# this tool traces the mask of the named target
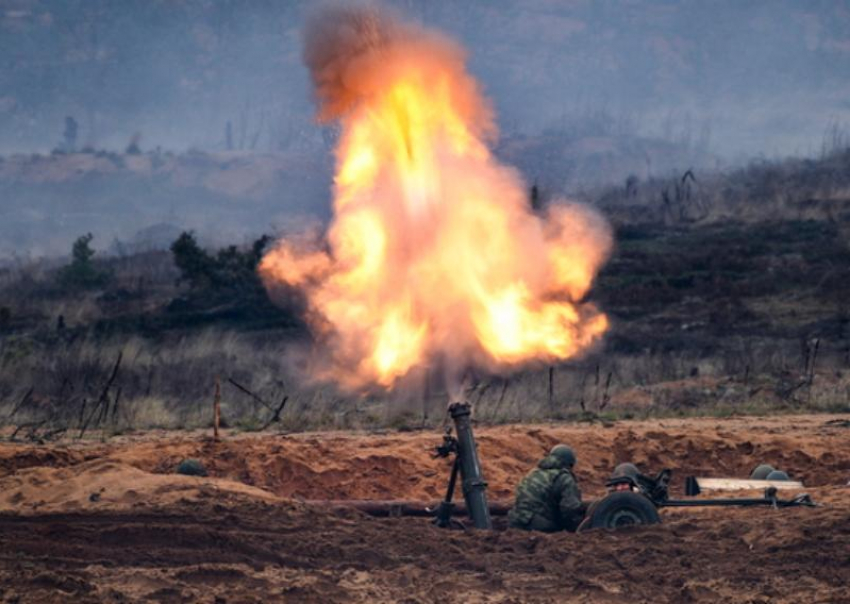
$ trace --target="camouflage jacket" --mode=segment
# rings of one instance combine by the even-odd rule
[[[581,494],[571,470],[560,462],[556,457],[549,455],[540,462],[537,467],[526,475],[517,487],[514,505],[509,514],[509,522],[512,527],[530,530],[555,531],[562,530],[575,530],[582,519],[583,513]]]

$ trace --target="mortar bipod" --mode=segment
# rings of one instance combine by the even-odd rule
[[[451,518],[455,509],[455,505],[452,500],[459,471],[459,460],[456,456],[453,462],[449,480],[445,496],[436,509],[432,510],[434,514],[434,518],[432,522],[439,527],[444,528],[458,528],[465,529],[463,523],[458,520]]]

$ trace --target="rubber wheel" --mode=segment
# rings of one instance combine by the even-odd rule
[[[657,524],[661,522],[658,512],[652,502],[644,496],[630,491],[620,491],[611,493],[594,503],[588,510],[588,515],[580,528],[584,530],[600,528],[614,529],[632,526]]]

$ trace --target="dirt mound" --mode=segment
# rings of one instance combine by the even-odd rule
[[[0,513],[36,514],[83,511],[109,510],[113,511],[137,508],[164,508],[177,503],[207,499],[224,499],[239,498],[257,500],[279,500],[268,492],[233,481],[177,475],[152,474],[109,459],[101,459],[61,468],[42,467],[25,469],[0,479]]]
[[[432,526],[427,519],[371,518],[352,510],[324,508],[281,499],[279,494],[312,498],[435,498],[443,488],[447,461],[430,459],[429,448],[440,440],[434,433],[262,435],[231,436],[218,443],[197,435],[158,433],[101,443],[71,443],[41,447],[7,444],[0,447],[0,601],[33,602],[180,602],[341,601],[364,602],[706,602],[755,603],[844,602],[850,574],[850,502],[847,418],[816,417],[671,421],[615,425],[502,426],[477,430],[493,499],[509,497],[514,482],[554,442],[571,442],[579,452],[579,478],[586,493],[598,493],[605,475],[616,462],[628,458],[654,469],[669,465],[683,475],[743,476],[761,460],[777,465],[815,487],[808,490],[821,507],[784,509],[664,509],[662,525],[618,531],[547,535],[505,530],[502,518],[494,531],[443,531]],[[177,462],[187,456],[201,459],[214,477],[202,478],[173,475]]]
[[[120,154],[102,151],[95,153],[74,153],[45,156],[31,155],[14,155],[0,162],[0,183],[31,184],[65,184],[88,180],[93,181],[112,175],[136,176],[141,179],[149,179],[186,189],[197,188],[242,200],[252,200],[265,198],[278,189],[282,179],[315,168],[315,161],[308,157],[278,153],[266,154],[235,152],[206,153],[194,151],[179,155],[167,153],[151,153],[143,155]]]
[[[850,456],[841,453],[850,437],[850,429],[842,426],[845,416],[788,416],[768,418],[662,420],[601,425],[513,425],[478,428],[476,433],[492,498],[510,499],[515,483],[557,442],[570,443],[578,453],[577,475],[586,492],[598,493],[611,470],[622,461],[632,460],[648,473],[669,467],[674,470],[674,489],[689,475],[745,477],[761,462],[785,470],[808,486],[846,484],[850,478]],[[34,465],[66,467],[97,458],[110,459],[154,474],[170,474],[183,458],[198,458],[213,476],[260,488],[282,497],[313,499],[406,499],[431,500],[442,496],[450,462],[432,457],[433,447],[441,442],[441,434],[429,431],[379,434],[333,432],[286,435],[243,434],[217,442],[195,434],[157,433],[115,440],[105,444],[70,444],[47,448],[28,445],[0,445],[0,476]]]
[[[0,516],[0,583],[3,596],[25,602],[98,601],[221,602],[297,601],[302,602],[625,602],[841,602],[850,573],[845,554],[850,550],[850,507],[845,503],[818,509],[705,511],[667,515],[662,526],[610,532],[546,535],[513,531],[449,532],[436,529],[425,520],[363,518],[354,513],[340,517],[321,511],[255,503],[232,507],[204,502],[176,504],[166,513]]]

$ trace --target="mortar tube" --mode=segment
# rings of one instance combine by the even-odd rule
[[[471,414],[470,404],[458,402],[450,405],[448,410],[455,423],[455,430],[458,443],[458,456],[462,481],[462,488],[467,509],[475,528],[484,529],[492,529],[492,523],[486,495],[487,484],[483,477],[479,461],[470,418]]]

